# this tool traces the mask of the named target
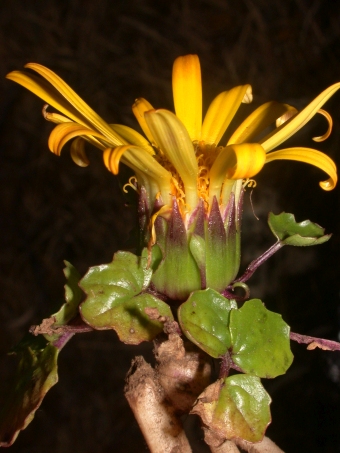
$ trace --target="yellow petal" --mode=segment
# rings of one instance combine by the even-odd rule
[[[290,106],[288,106],[292,108],[289,110],[281,116],[276,120],[275,124],[277,128],[284,124],[285,123],[298,113],[298,110],[295,108]]]
[[[152,147],[148,141],[143,136],[133,129],[127,126],[118,124],[110,124],[110,127],[116,132],[125,140],[130,144],[133,145],[138,146],[146,150],[149,154],[154,155],[155,153]]]
[[[144,113],[150,110],[153,110],[153,106],[146,100],[143,98],[139,98],[135,100],[135,102],[132,107],[132,110],[140,126],[144,133],[151,143],[155,142],[151,132],[146,122],[144,117]]]
[[[59,156],[64,145],[70,140],[76,137],[83,136],[87,136],[90,138],[95,137],[105,139],[102,135],[97,132],[90,129],[86,128],[82,125],[75,123],[62,123],[55,127],[51,133],[49,137],[48,144],[50,150],[55,154]]]
[[[250,178],[256,175],[262,168],[266,160],[266,154],[261,145],[255,143],[251,144],[246,144],[242,144],[230,145],[224,148],[217,157],[210,171],[209,204],[211,204],[215,195],[219,202],[219,199],[222,186],[225,179],[226,178],[235,180],[240,179]]]
[[[58,110],[72,120],[83,125],[90,126],[90,122],[85,119],[56,89],[43,79],[34,75],[20,71],[14,71],[5,76],[10,80],[14,81],[30,91]]]
[[[42,113],[45,120],[52,122],[56,124],[67,123],[65,122],[70,122],[70,118],[67,117],[63,115],[61,115],[57,113],[51,112],[53,113],[47,112],[47,110],[49,106],[48,104],[45,104],[42,110]]]
[[[128,145],[125,145],[114,148],[116,149],[109,148],[104,151],[103,156],[105,165],[113,174],[118,174],[120,160],[134,170],[138,175],[141,174],[145,180],[152,180],[156,182],[158,187],[157,192],[160,190],[164,204],[168,204],[171,199],[171,181],[172,175],[163,167],[147,152],[143,149],[137,146]]]
[[[37,72],[49,82],[72,106],[91,124],[93,128],[97,130],[109,140],[112,144],[117,145],[125,144],[123,139],[110,128],[108,124],[95,112],[59,77],[54,72],[43,66],[35,63],[30,63],[25,66]]]
[[[259,107],[241,123],[239,127],[235,131],[230,138],[227,145],[249,142],[269,126],[284,115],[288,113],[291,115],[297,113],[297,110],[293,107],[287,104],[283,104],[276,102],[267,102]]]
[[[330,136],[332,129],[333,125],[333,121],[331,115],[326,111],[322,109],[321,109],[316,113],[322,114],[326,119],[328,123],[328,128],[326,132],[322,136],[314,137],[313,136],[313,140],[317,142],[321,142],[325,140]]]
[[[242,102],[248,103],[252,101],[251,92],[251,85],[245,85],[243,86],[239,86],[227,91],[220,93],[211,103],[205,116],[202,127],[201,140],[208,144],[218,144]]]
[[[313,165],[319,168],[328,174],[330,178],[326,181],[322,181],[319,183],[322,188],[327,191],[333,190],[337,183],[337,170],[335,164],[333,160],[323,153],[317,150],[308,148],[303,148],[298,147],[294,148],[289,148],[269,153],[266,157],[266,163],[276,160],[291,160],[303,162]]]
[[[83,167],[87,167],[90,163],[86,154],[85,149],[85,140],[81,137],[77,137],[72,143],[71,145],[70,152],[72,159],[78,166]]]
[[[179,57],[174,61],[172,76],[172,83],[175,111],[177,116],[182,122],[186,128],[192,141],[199,140],[201,131],[202,119],[202,91],[201,72],[199,59],[197,55],[187,55],[185,56]]]
[[[267,152],[275,148],[294,134],[306,124],[318,111],[322,106],[340,87],[340,83],[336,83],[325,90],[318,96],[306,107],[300,112],[290,120],[271,134],[260,141],[263,147]]]
[[[171,112],[163,109],[148,111],[145,115],[146,121],[157,144],[175,168],[183,181],[185,189],[186,201],[190,209],[194,209],[198,203],[197,182],[198,166],[193,145],[187,130],[177,116]]]

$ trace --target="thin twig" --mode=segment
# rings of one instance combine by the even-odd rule
[[[223,442],[220,446],[214,447],[215,446],[210,446],[211,453],[240,453],[240,451],[235,444],[234,442],[226,440],[228,441]]]
[[[234,441],[238,446],[245,450],[249,453],[284,453],[276,444],[267,437],[264,437],[262,441],[258,443],[250,443],[241,439],[238,439]]]
[[[308,345],[307,349],[312,350],[316,348],[320,348],[324,350],[336,351],[340,351],[340,343],[331,340],[323,339],[315,337],[308,336],[291,332],[290,335],[290,339],[299,343],[300,344],[306,344]]]

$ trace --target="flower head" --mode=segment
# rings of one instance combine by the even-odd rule
[[[38,64],[30,63],[26,67],[38,73],[40,77],[28,72],[15,71],[8,74],[8,78],[26,87],[61,113],[49,113],[45,105],[43,112],[45,119],[57,123],[49,138],[49,149],[59,156],[64,145],[72,139],[71,156],[78,165],[85,166],[89,163],[84,146],[87,141],[102,150],[105,166],[116,175],[119,170],[119,163],[123,162],[135,172],[137,183],[130,183],[140,194],[140,216],[145,235],[145,241],[159,248],[160,265],[153,279],[156,288],[171,298],[183,299],[194,289],[209,287],[222,291],[234,280],[238,271],[240,254],[239,247],[241,207],[243,186],[268,163],[275,160],[295,160],[315,165],[328,174],[328,179],[319,183],[324,190],[332,190],[338,181],[335,164],[327,155],[315,149],[298,147],[274,150],[301,128],[318,112],[325,116],[329,126],[325,135],[313,139],[320,142],[329,136],[332,126],[331,117],[320,108],[340,87],[340,83],[330,86],[299,112],[290,105],[274,102],[268,102],[260,106],[237,127],[226,143],[220,143],[241,104],[252,102],[251,85],[242,85],[221,93],[211,102],[202,122],[202,89],[200,63],[196,54],[176,58],[173,69],[173,90],[175,113],[162,109],[156,109],[145,99],[137,99],[131,108],[146,137],[124,125],[106,123],[60,78],[50,70]],[[184,273],[184,282],[174,291],[168,289],[169,272],[176,276],[176,272]],[[274,126],[272,133],[262,136],[269,126]]]

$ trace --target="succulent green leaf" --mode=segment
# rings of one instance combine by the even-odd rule
[[[59,311],[52,315],[51,317],[55,318],[55,322],[52,326],[60,326],[65,325],[71,320],[78,314],[78,307],[80,303],[83,298],[83,293],[78,284],[81,278],[81,276],[74,266],[70,262],[64,261],[65,266],[64,270],[64,274],[66,278],[65,291],[65,299],[66,303],[63,304]],[[49,341],[54,342],[61,335],[52,335],[44,334],[45,338]]]
[[[15,348],[13,352],[19,358],[19,362],[15,377],[13,379],[11,387],[7,393],[6,400],[1,404],[0,413],[0,447],[8,447],[12,445],[21,430],[25,429],[27,425],[31,422],[44,397],[51,387],[58,382],[57,365],[58,349],[50,344],[40,334],[37,338],[28,333],[24,338]]]
[[[237,365],[246,373],[252,374],[259,377],[272,378],[285,373],[291,364],[293,359],[292,353],[290,349],[290,328],[282,319],[281,315],[267,310],[261,300],[257,299],[248,300],[239,310],[231,310],[229,327],[231,336],[232,352],[232,360]]]
[[[225,354],[231,344],[229,328],[228,329],[230,310],[236,306],[235,302],[227,299],[216,291],[211,289],[206,289],[193,292],[185,303],[181,305],[178,311],[178,316],[181,327],[186,337],[210,355],[216,358]]]
[[[271,400],[261,383],[260,379],[255,376],[244,375],[238,374],[218,381],[210,386],[199,396],[198,401],[192,412],[198,414],[202,419],[204,424],[212,431],[218,434],[220,438],[230,439],[239,438],[251,442],[257,442],[261,441],[265,433],[267,427],[271,421],[271,416],[269,407]]]
[[[130,344],[138,344],[143,341],[151,340],[164,329],[162,323],[149,319],[145,312],[145,308],[156,308],[161,316],[173,317],[169,306],[153,295],[143,292],[149,284],[153,271],[147,267],[147,256],[140,258],[128,252],[118,252],[111,263],[90,268],[88,272],[81,281],[80,285],[87,295],[86,299],[80,306],[81,317],[94,329],[114,329],[122,342]]]
[[[293,214],[283,212],[277,216],[270,212],[268,222],[273,233],[282,244],[296,246],[309,246],[321,244],[329,240],[331,235],[324,235],[324,229],[318,225],[307,220],[297,223]]]

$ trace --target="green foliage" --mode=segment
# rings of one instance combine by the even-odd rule
[[[186,336],[194,343],[214,358],[217,358],[225,354],[231,345],[231,339],[229,330],[227,327],[229,323],[229,317],[231,309],[236,307],[236,303],[227,299],[214,290],[210,289],[198,291],[193,292],[187,301],[180,306],[178,313],[179,321],[182,329]]]
[[[145,312],[145,308],[156,308],[160,315],[172,318],[172,314],[169,306],[152,294],[142,292],[148,287],[152,274],[152,269],[148,267],[146,254],[140,258],[128,252],[116,252],[112,263],[91,267],[80,283],[81,288],[85,291],[87,297],[80,307],[81,316],[87,323],[95,329],[114,329],[122,342],[130,344],[138,344],[143,341],[150,341],[163,330],[163,323],[149,319]]]
[[[254,299],[245,303],[241,309],[237,309],[235,302],[229,300],[212,290],[207,290],[194,292],[184,304],[179,308],[178,315],[181,326],[185,335],[198,346],[213,357],[220,357],[229,352],[233,362],[244,372],[260,377],[272,378],[286,372],[292,362],[293,356],[290,350],[289,327],[282,319],[281,315],[268,311],[260,300]]]
[[[55,322],[52,327],[62,326],[65,325],[71,320],[78,314],[78,307],[80,303],[83,298],[83,293],[78,284],[81,277],[79,273],[71,263],[64,261],[65,266],[64,270],[64,274],[66,278],[65,291],[65,299],[66,303],[63,304],[59,311],[52,315],[51,317],[55,318]],[[44,334],[45,338],[52,343],[58,339],[61,336],[57,334],[52,335]]]
[[[230,317],[230,330],[232,349],[231,355],[233,362],[239,366],[243,372],[266,378],[272,378],[285,373],[292,363],[293,357],[290,348],[290,328],[282,319],[281,315],[267,310],[261,300],[254,299],[246,302],[239,310],[232,310]]]
[[[324,229],[318,225],[307,220],[297,223],[293,214],[283,212],[279,215],[269,214],[268,223],[273,233],[282,244],[296,246],[309,246],[321,244],[329,240],[332,235],[324,235]]]
[[[24,338],[15,348],[13,352],[19,359],[16,375],[13,379],[11,388],[8,390],[6,400],[4,401],[0,410],[0,446],[7,447],[13,443],[21,430],[25,429],[27,425],[31,422],[45,395],[52,386],[58,382],[57,367],[58,349],[48,342],[41,336],[35,337],[28,333]]]
[[[210,386],[200,396],[197,403],[192,412],[200,415],[204,423],[212,431],[216,433],[222,438],[231,439],[236,438],[240,438],[250,442],[258,442],[262,440],[266,429],[271,420],[270,410],[269,407],[271,400],[261,383],[258,377],[246,375],[235,375],[218,381]]]

